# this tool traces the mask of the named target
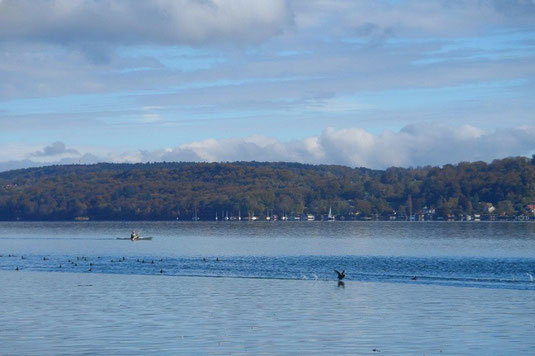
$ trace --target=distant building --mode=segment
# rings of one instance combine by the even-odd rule
[[[426,215],[431,214],[435,214],[435,210],[434,208],[430,208],[426,206],[425,205],[422,209],[422,214]]]

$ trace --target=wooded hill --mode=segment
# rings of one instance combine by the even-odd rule
[[[338,219],[404,219],[419,214],[430,219],[437,219],[475,214],[494,217],[532,216],[530,205],[535,201],[535,156],[531,159],[520,157],[496,160],[489,164],[484,162],[462,163],[440,167],[396,168],[377,170],[330,165],[310,165],[291,163],[236,162],[232,163],[177,163],[109,164],[54,166],[0,172],[0,220],[72,220],[76,218],[95,220],[187,220],[197,217],[202,220],[214,220],[217,215],[220,220],[225,216],[244,217],[255,215],[261,220],[268,216],[298,216],[312,214],[319,218],[326,215],[331,207]]]

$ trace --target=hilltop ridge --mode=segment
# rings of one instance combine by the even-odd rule
[[[535,158],[514,157],[488,162],[449,164],[442,167],[392,168],[378,170],[331,165],[315,165],[281,162],[247,162],[211,163],[172,162],[133,164],[104,163],[89,165],[52,166],[14,170],[0,173],[0,220],[71,220],[76,219],[103,220],[210,220],[237,217],[280,218],[284,216],[298,217],[311,214],[318,219],[325,216],[330,208],[337,219],[369,219],[392,220],[424,219],[431,220],[472,218],[478,215],[483,219],[530,219],[535,212]]]

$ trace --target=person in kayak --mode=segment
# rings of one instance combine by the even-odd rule
[[[138,239],[139,236],[138,235],[134,229],[131,234],[131,240],[134,240]]]

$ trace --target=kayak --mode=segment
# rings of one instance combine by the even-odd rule
[[[139,237],[135,239],[127,238],[122,238],[118,237],[117,239],[122,240],[130,240],[134,241],[141,240],[152,240],[152,237]]]

